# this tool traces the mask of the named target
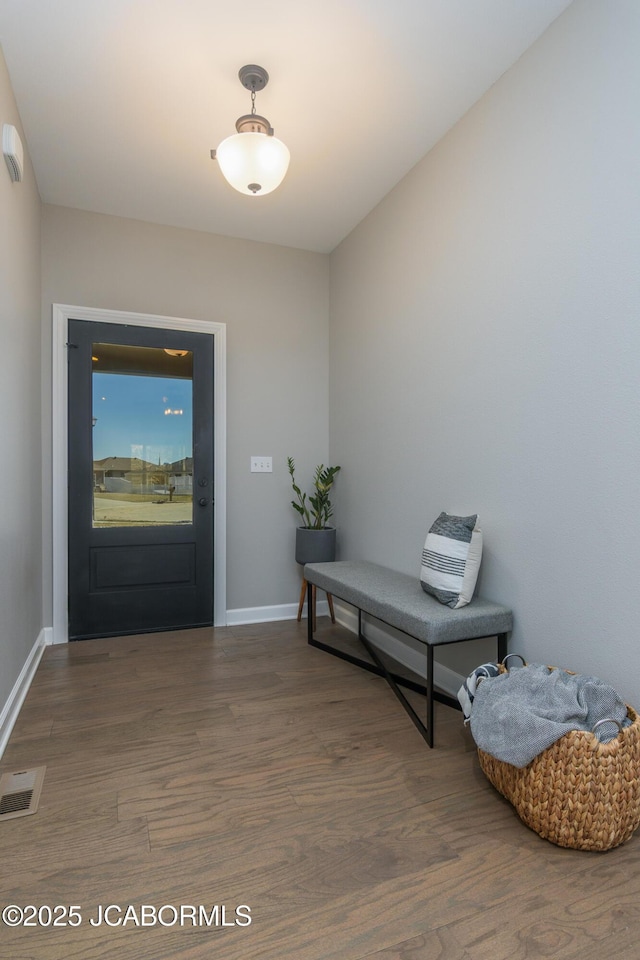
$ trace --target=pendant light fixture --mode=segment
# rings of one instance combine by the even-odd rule
[[[249,195],[263,195],[271,192],[280,185],[288,169],[290,154],[285,144],[274,136],[274,131],[268,120],[256,113],[256,92],[264,89],[270,77],[265,69],[256,65],[246,65],[239,70],[239,78],[243,86],[251,92],[251,113],[240,117],[236,122],[237,133],[223,140],[216,150],[211,151],[211,159],[216,159],[225,178],[237,191]]]

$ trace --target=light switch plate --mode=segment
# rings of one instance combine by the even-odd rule
[[[250,472],[272,472],[272,457],[268,456],[252,456],[250,459]]]

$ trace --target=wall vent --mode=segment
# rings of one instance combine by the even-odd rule
[[[9,124],[4,124],[3,129],[2,144],[3,152],[12,181],[17,182],[22,181],[24,168],[23,147],[20,137],[15,127]]]
[[[43,784],[46,766],[0,775],[0,822],[36,813]]]

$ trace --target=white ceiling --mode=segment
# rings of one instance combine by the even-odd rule
[[[0,36],[43,202],[324,252],[332,250],[528,47],[569,4],[570,0],[266,0],[260,4],[217,0],[0,0]],[[278,191],[261,198],[237,194],[224,180],[209,150],[233,132],[237,117],[250,111],[250,96],[237,79],[240,66],[258,63],[270,73],[269,85],[257,98],[257,112],[266,116],[292,153],[288,175]]]

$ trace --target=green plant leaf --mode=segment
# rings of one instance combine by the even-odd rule
[[[300,490],[295,481],[295,460],[291,457],[287,458],[288,469],[291,476],[293,490],[297,498],[297,502],[292,499],[291,503],[297,513],[301,515],[307,528],[316,529],[323,529],[333,514],[333,509],[329,499],[329,494],[337,474],[340,470],[341,466],[325,467],[322,463],[316,467],[313,477],[313,486],[316,494],[309,495],[309,506],[307,506],[307,495]]]

